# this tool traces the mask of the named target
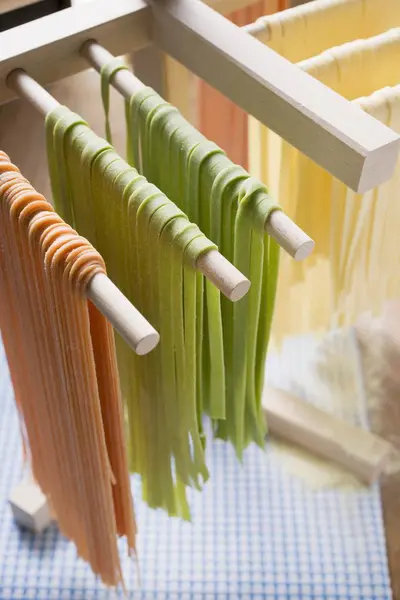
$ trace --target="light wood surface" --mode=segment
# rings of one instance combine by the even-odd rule
[[[30,475],[22,480],[13,490],[9,498],[9,502],[15,522],[19,525],[30,530],[35,533],[39,534],[51,524],[52,520],[51,512],[46,497]]]
[[[120,291],[106,275],[102,274],[97,274],[92,278],[87,287],[86,292],[87,296],[112,325],[115,329],[132,349],[139,355],[144,355],[148,353],[158,345],[160,338],[159,334],[135,307]]]

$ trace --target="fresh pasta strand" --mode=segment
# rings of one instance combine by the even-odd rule
[[[259,40],[292,62],[297,62],[319,54],[323,51],[359,38],[374,36],[394,27],[400,26],[400,11],[397,0],[317,0],[293,7],[271,15],[260,17],[256,22],[259,26],[254,34]],[[331,27],[325,27],[328,22]]]
[[[217,435],[232,442],[240,458],[249,442],[255,441],[262,447],[265,434],[265,424],[261,409],[261,391],[264,373],[264,364],[259,357],[265,357],[276,287],[278,252],[276,245],[264,232],[265,223],[272,211],[279,209],[263,184],[253,178],[242,168],[232,163],[218,146],[210,142],[185,120],[176,108],[166,102],[151,88],[145,87],[132,96],[127,109],[128,159],[145,176],[156,185],[192,219],[219,248],[223,255],[253,282],[248,296],[233,304],[216,294],[215,290],[207,280],[203,295],[199,297],[198,341],[197,352],[200,376],[197,388],[197,403],[199,419],[203,411],[211,417]],[[110,78],[111,71],[104,68],[102,85],[104,90],[105,80]],[[267,311],[268,319],[263,318],[262,311]]]
[[[398,275],[399,259],[397,251],[397,236],[395,226],[399,213],[398,204],[395,200],[400,180],[400,164],[398,160],[394,174],[390,180],[364,195],[356,195],[337,181],[332,182],[336,197],[332,200],[331,239],[331,249],[332,287],[334,299],[334,326],[346,326],[354,323],[364,311],[378,316],[382,311],[386,302],[398,298],[400,294],[400,288]],[[385,88],[355,101],[361,108],[397,132],[400,132],[400,86]],[[343,232],[340,236],[339,229]]]
[[[90,244],[62,221],[48,202],[32,188],[5,153],[0,152],[0,227],[2,243],[0,255],[0,290],[2,305],[0,325],[16,399],[25,430],[33,476],[46,496],[61,531],[76,544],[78,554],[89,563],[92,569],[107,585],[116,586],[123,583],[116,536],[126,536],[129,552],[134,553],[136,531],[127,460],[121,402],[113,337],[111,327],[93,305],[86,300],[85,288],[94,275],[105,272],[103,260]]]
[[[104,257],[110,277],[123,292],[160,332],[160,345],[147,356],[136,356],[120,337],[116,336],[117,355],[128,430],[130,469],[141,475],[143,496],[149,507],[165,509],[170,514],[188,519],[190,515],[186,494],[187,486],[200,488],[209,475],[205,462],[201,414],[196,394],[202,383],[202,331],[198,325],[204,315],[213,325],[214,339],[222,339],[221,323],[215,306],[219,307],[219,291],[206,281],[207,294],[210,299],[210,309],[203,312],[203,276],[194,270],[197,260],[204,253],[216,247],[184,213],[158,189],[118,156],[109,143],[97,137],[81,119],[65,107],[59,107],[47,116],[46,125],[49,163],[55,207],[79,230],[83,232]],[[218,399],[218,416],[224,417],[223,392],[223,371],[211,382],[222,393]],[[213,373],[220,368],[215,362],[222,359],[213,346]],[[143,150],[143,160],[149,159]]]
[[[276,315],[274,323],[274,337],[279,343],[285,335],[324,330],[332,325],[343,321],[343,305],[338,308],[338,282],[332,280],[338,267],[334,263],[332,244],[337,243],[332,236],[353,236],[355,224],[361,227],[360,217],[364,219],[364,228],[370,229],[374,219],[376,190],[362,196],[354,193],[301,153],[275,136],[276,150],[280,154],[279,179],[279,194],[288,213],[299,225],[307,230],[316,242],[314,255],[302,263],[292,263],[282,256]],[[398,63],[394,59],[400,47],[400,29],[394,29],[371,38],[357,40],[332,49],[299,63],[300,67],[348,99],[362,106],[359,96],[369,96],[377,89],[395,84],[400,78]],[[358,247],[352,242],[353,266],[346,271],[359,279],[359,289],[365,289],[366,280],[361,265],[367,259],[359,253],[366,252],[365,239],[363,243],[357,232]],[[377,288],[371,296],[364,296],[364,306],[370,297],[372,304],[379,305],[372,297],[383,290]],[[357,308],[348,304],[349,315],[355,316]],[[377,111],[377,118],[386,123],[390,122]],[[342,212],[343,223],[338,223],[339,207]],[[332,218],[335,210],[335,225],[333,231]],[[335,314],[338,310],[342,313],[341,317]],[[302,305],[302,312],[297,311]],[[344,212],[344,201],[347,207]]]
[[[325,259],[330,247],[330,235],[323,235],[327,227],[320,227],[321,221],[329,225],[330,213],[325,204],[330,202],[329,175],[282,141],[280,137],[253,118],[249,116],[249,170],[252,174],[269,183],[270,190],[278,199],[286,213],[309,233],[315,241],[315,250],[312,256],[302,263],[295,264],[283,254],[281,258],[278,292],[273,330],[274,343],[281,343],[283,336],[309,331],[324,330],[331,321],[334,300],[331,291],[326,295],[324,289],[331,290],[329,262]],[[387,81],[386,70],[374,65],[376,58],[380,63],[384,47],[372,49],[364,68],[352,59],[348,64],[350,68],[342,61],[341,74],[349,83],[345,85],[339,84],[342,90],[350,85],[356,88],[351,98],[346,91],[339,91],[335,86],[335,66],[325,63],[324,76],[313,58],[326,51],[326,59],[337,51],[336,47],[355,40],[375,36],[400,25],[400,4],[395,0],[317,0],[275,14],[262,17],[256,21],[257,29],[254,34],[259,40],[289,60],[296,63],[323,82],[350,99],[370,94],[374,91],[388,85],[395,85],[400,79]],[[307,182],[307,201],[301,202],[300,212],[297,199],[299,186]],[[364,89],[368,81],[371,85],[369,90]],[[323,187],[325,194],[320,193]]]

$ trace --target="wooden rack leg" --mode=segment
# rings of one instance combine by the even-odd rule
[[[264,390],[263,407],[270,434],[300,446],[319,456],[342,466],[367,483],[372,484],[383,471],[392,452],[392,446],[380,437],[340,419],[283,390],[268,387]]]
[[[17,524],[34,532],[39,533],[49,526],[53,519],[52,518],[46,498],[37,484],[33,480],[31,476],[27,475],[12,492],[9,498],[9,503],[15,520]]]

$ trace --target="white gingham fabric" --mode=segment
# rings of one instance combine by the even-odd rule
[[[138,587],[135,563],[124,558],[124,571],[128,597],[133,599],[178,600],[356,600],[391,599],[380,499],[378,488],[357,492],[313,491],[287,473],[275,455],[267,448],[265,453],[255,448],[248,449],[242,466],[238,463],[231,448],[223,443],[213,443],[208,450],[212,478],[202,493],[191,494],[192,524],[169,518],[160,511],[150,511],[140,500],[140,486],[138,480],[132,480],[140,531],[139,552],[141,585]],[[0,600],[37,599],[87,600],[92,599],[123,598],[123,593],[108,590],[93,576],[88,566],[77,558],[73,545],[61,537],[55,526],[37,536],[19,529],[14,523],[7,501],[10,491],[21,479],[21,450],[18,424],[5,360],[1,349],[0,364]],[[270,359],[269,376],[273,383],[286,385],[290,378],[286,369],[299,368],[299,353],[288,351],[283,371],[281,361]],[[307,353],[303,351],[300,356],[304,362]]]

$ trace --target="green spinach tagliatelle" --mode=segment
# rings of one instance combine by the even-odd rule
[[[252,177],[241,167],[233,164],[219,147],[209,141],[184,119],[177,109],[164,100],[151,88],[143,87],[126,102],[127,148],[128,162],[162,190],[217,245],[221,253],[251,280],[250,292],[241,300],[234,304],[225,298],[217,296],[207,281],[201,304],[198,308],[199,346],[197,357],[201,374],[197,387],[198,404],[211,416],[217,436],[232,442],[240,458],[246,445],[254,441],[262,447],[265,435],[265,423],[261,408],[261,399],[264,380],[265,363],[276,292],[279,256],[279,247],[265,232],[265,223],[272,211],[279,209],[279,205],[270,197],[264,184]],[[110,77],[122,66],[117,60],[104,67],[102,74],[102,97],[106,108]],[[222,338],[215,324],[220,318],[222,326]],[[223,367],[215,357],[223,355]]]
[[[190,518],[185,489],[188,485],[200,489],[208,474],[204,454],[204,442],[201,424],[202,411],[198,394],[201,379],[199,353],[202,345],[198,314],[203,307],[203,277],[194,267],[202,253],[216,248],[172,201],[134,168],[121,159],[108,142],[99,138],[80,117],[65,107],[59,107],[48,115],[46,122],[48,156],[54,201],[57,211],[81,233],[87,237],[103,256],[111,279],[160,333],[160,342],[157,348],[146,356],[137,356],[117,334],[116,338],[119,372],[125,405],[131,471],[141,474],[143,495],[149,506],[165,508],[169,514]],[[209,322],[222,340],[220,315],[210,308]],[[210,307],[219,305],[219,291],[212,287],[210,291]],[[218,379],[219,399],[225,382]],[[218,412],[219,417],[224,418],[224,406]],[[219,371],[223,374],[221,353]]]

